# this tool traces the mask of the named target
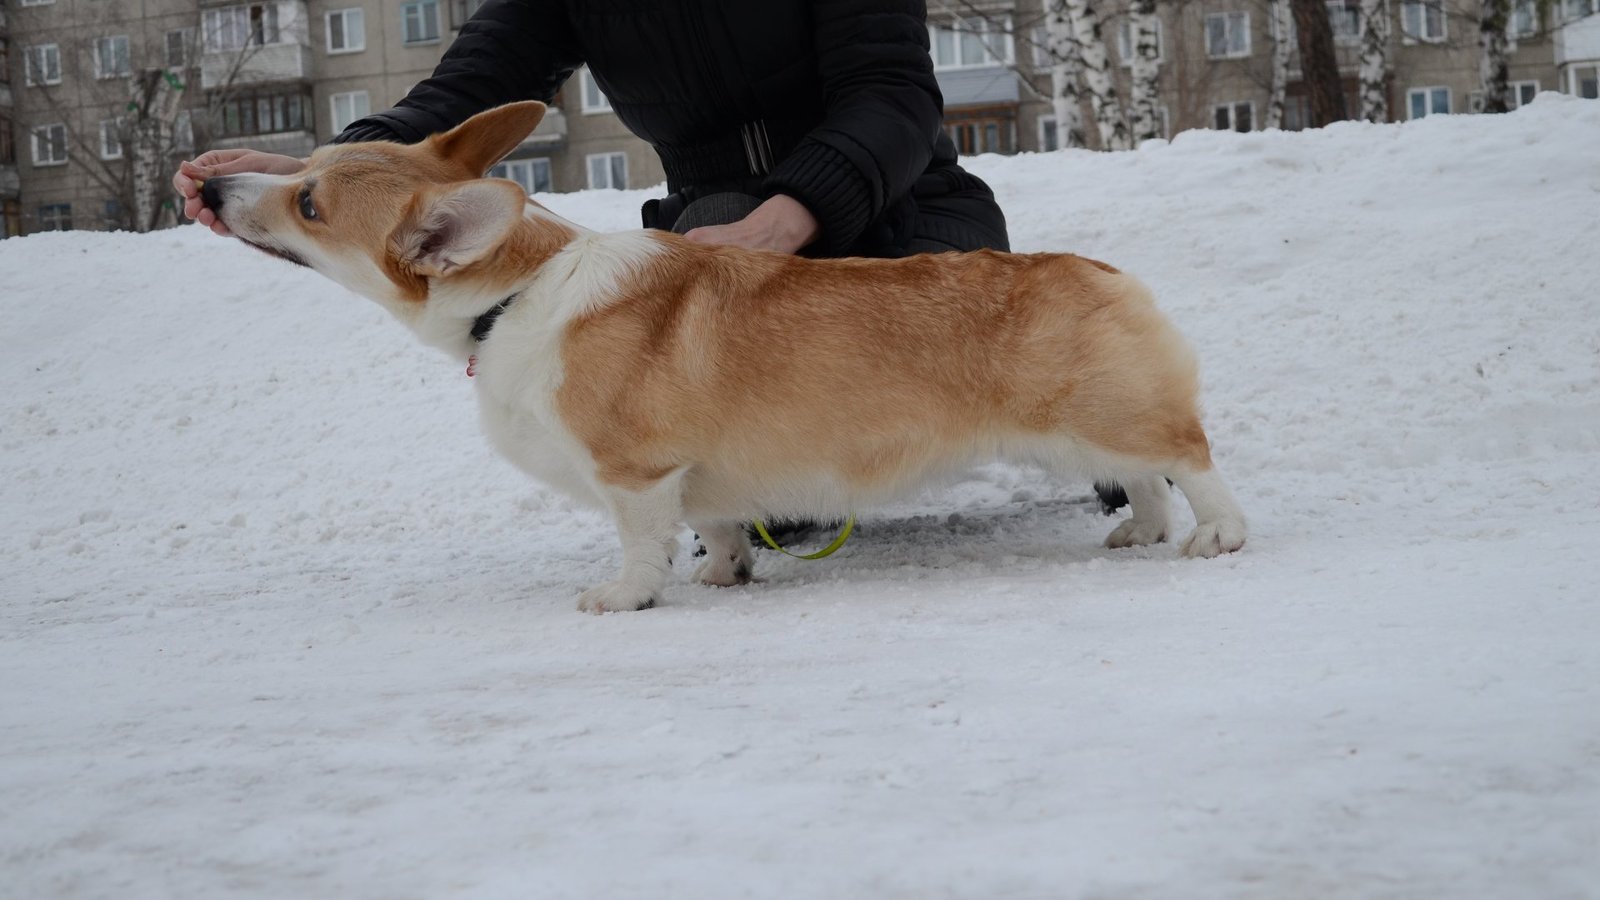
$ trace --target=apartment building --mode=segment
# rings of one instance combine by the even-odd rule
[[[946,103],[946,126],[963,153],[1051,150],[1061,145],[1052,108],[1043,0],[931,0],[929,15],[932,54]],[[1192,128],[1260,129],[1270,100],[1275,35],[1269,5],[1263,0],[1187,0],[1157,3],[1160,64],[1159,114],[1166,137]],[[1479,111],[1478,4],[1459,0],[1389,0],[1390,38],[1387,79],[1390,120],[1403,121],[1428,115]],[[1557,90],[1593,99],[1600,94],[1600,0],[1557,0],[1542,18],[1538,0],[1515,0],[1510,25],[1512,106],[1527,102],[1540,90]],[[1358,113],[1359,0],[1327,0],[1350,114]],[[1124,7],[1102,7],[1102,28],[1119,98],[1128,98],[1131,45]],[[1292,49],[1283,128],[1296,130],[1307,126],[1310,111],[1305,87],[1299,80],[1298,50]],[[1090,147],[1098,144],[1086,98],[1082,110]],[[1293,33],[1284,36],[1293,48]]]
[[[0,8],[0,235],[59,229],[157,227],[178,222],[168,188],[149,222],[135,226],[130,209],[153,182],[132,160],[157,155],[161,173],[201,148],[244,146],[302,156],[358,118],[391,105],[429,72],[479,0],[6,0]],[[1042,27],[1045,0],[932,0],[929,15],[930,47],[946,104],[946,126],[963,153],[1037,151],[1058,147]],[[1265,0],[1188,0],[1160,4],[1160,113],[1165,134],[1192,128],[1258,129],[1270,94],[1273,35]],[[665,180],[653,151],[625,131],[586,70],[578,71],[536,133],[494,171],[535,191],[645,187]],[[1393,119],[1474,111],[1478,62],[1476,8],[1462,0],[1391,0],[1390,111]],[[1595,97],[1600,90],[1600,0],[1557,0],[1544,21],[1537,0],[1518,0],[1511,23],[1513,104],[1525,102],[1541,89]],[[1328,0],[1348,96],[1356,94],[1358,0]],[[1112,6],[1103,27],[1121,97],[1127,97],[1127,19]],[[1303,127],[1308,115],[1303,90],[1291,72],[1285,128]],[[145,129],[135,154],[132,118],[156,122],[163,141],[156,150]]]

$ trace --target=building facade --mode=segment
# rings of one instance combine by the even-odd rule
[[[303,156],[367,113],[387,107],[429,73],[479,0],[6,0],[0,8],[0,234],[7,236],[56,229],[150,228],[179,221],[167,180],[177,160],[206,148],[240,146]],[[933,0],[929,13],[930,47],[945,100],[947,130],[965,154],[1050,150],[1058,147],[1043,26],[1045,0]],[[1265,0],[1189,0],[1160,3],[1160,113],[1164,134],[1194,128],[1259,129],[1268,103],[1274,33]],[[651,149],[627,133],[585,69],[570,80],[539,130],[494,171],[536,192],[651,186],[665,178]],[[1391,119],[1474,111],[1478,65],[1476,9],[1459,0],[1392,0],[1388,83]],[[1595,97],[1600,91],[1600,0],[1520,1],[1511,22],[1513,105],[1544,89]],[[1329,0],[1340,60],[1351,102],[1357,92],[1357,0]],[[1103,24],[1119,96],[1127,98],[1129,47],[1126,16],[1114,6]],[[1308,115],[1292,63],[1284,128],[1302,127]]]

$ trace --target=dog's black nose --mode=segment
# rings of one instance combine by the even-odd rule
[[[219,189],[222,178],[213,178],[205,181],[200,190],[200,196],[205,207],[210,209],[214,212],[220,211],[223,205],[223,197]]]

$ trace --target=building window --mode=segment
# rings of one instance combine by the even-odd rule
[[[10,84],[10,79],[9,46],[8,39],[0,34],[0,84]]]
[[[332,11],[326,14],[326,45],[328,54],[348,53],[365,50],[364,11],[359,7]]]
[[[1214,128],[1218,130],[1232,130],[1240,132],[1250,132],[1253,128],[1253,102],[1236,102],[1214,106]]]
[[[352,122],[370,115],[370,99],[367,91],[335,93],[330,96],[332,119],[332,130],[334,134],[342,133]]]
[[[277,4],[251,4],[239,6],[205,10],[203,20],[206,52],[228,52],[241,50],[249,46],[261,46],[280,43],[282,39],[278,18]]]
[[[1538,93],[1540,86],[1540,82],[1536,80],[1510,82],[1509,109],[1516,109],[1531,102]]]
[[[587,155],[588,185],[589,189],[627,189],[627,161],[625,153],[614,152]]]
[[[1359,0],[1327,0],[1326,4],[1334,38],[1337,44],[1355,44],[1360,42],[1361,36],[1360,5]]]
[[[55,85],[62,83],[59,46],[55,44],[42,44],[25,48],[25,82],[28,86]]]
[[[1575,66],[1570,71],[1569,78],[1572,94],[1587,99],[1600,99],[1600,66]]]
[[[588,114],[611,112],[612,108],[608,98],[601,90],[587,67],[583,67],[579,72],[580,96],[580,107],[583,113]]]
[[[1405,0],[1402,9],[1402,25],[1405,39],[1412,41],[1441,42],[1446,38],[1445,16],[1441,0]]]
[[[61,165],[67,163],[67,137],[65,124],[50,124],[32,128],[33,164],[37,166]]]
[[[307,112],[308,98],[297,93],[233,97],[222,102],[216,114],[217,128],[221,137],[249,136],[294,131],[309,131]]]
[[[93,55],[96,79],[127,77],[131,71],[131,64],[129,52],[129,40],[127,36],[100,37],[95,40]]]
[[[121,202],[116,199],[109,199],[104,201],[102,208],[102,217],[106,227],[112,229],[119,229],[126,223]]]
[[[1125,20],[1118,25],[1117,40],[1118,57],[1124,67],[1131,67],[1135,52],[1132,41],[1132,26],[1129,21]],[[1162,23],[1160,19],[1155,19],[1156,59],[1158,63],[1164,61],[1164,43]]]
[[[21,232],[21,209],[19,201],[12,199],[6,199],[0,202],[0,238],[20,236]]]
[[[1600,0],[1563,0],[1562,5],[1563,14],[1566,21],[1573,21],[1600,12]]]
[[[195,30],[191,28],[166,31],[164,38],[164,62],[168,69],[181,69],[189,67],[193,62],[193,50],[195,43]]]
[[[1409,88],[1407,95],[1408,119],[1419,119],[1431,114],[1448,114],[1450,110],[1450,89],[1446,87]]]
[[[553,190],[551,161],[547,158],[531,158],[503,161],[490,169],[488,177],[509,179],[517,182],[528,193],[546,193]]]
[[[1014,61],[1014,44],[1011,34],[1011,22],[1008,16],[992,20],[986,17],[979,16],[959,19],[948,25],[928,25],[933,62],[936,70],[985,67],[1008,65]]]
[[[1251,50],[1248,12],[1229,12],[1205,16],[1206,44],[1208,57],[1220,59],[1249,57]]]
[[[452,27],[458,31],[482,6],[485,0],[451,0],[450,8]]]
[[[15,164],[15,150],[12,132],[12,122],[7,118],[0,115],[0,165],[10,165]]]
[[[1515,0],[1512,7],[1509,28],[1509,34],[1512,39],[1524,38],[1532,36],[1538,32],[1538,12],[1536,0]]]
[[[1040,152],[1046,152],[1060,149],[1060,141],[1056,118],[1052,114],[1038,117],[1038,144]]]
[[[440,37],[438,0],[421,0],[421,2],[406,3],[402,7],[403,29],[403,43],[410,44],[437,42]]]
[[[20,5],[24,7],[48,5],[53,4],[56,0],[21,0]]]
[[[123,158],[122,122],[118,119],[109,119],[99,122],[99,155],[102,160],[116,160]]]
[[[39,231],[63,231],[72,229],[71,205],[66,203],[41,205],[38,209]]]

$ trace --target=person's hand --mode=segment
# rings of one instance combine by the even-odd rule
[[[814,241],[820,234],[820,225],[814,216],[802,203],[790,196],[778,194],[765,201],[743,219],[729,224],[697,227],[687,232],[684,236],[691,241],[794,253]]]
[[[194,160],[181,162],[172,182],[175,189],[184,199],[183,213],[187,218],[196,220],[219,235],[229,235],[229,231],[212,210],[205,207],[200,195],[200,182],[213,177],[242,173],[293,174],[304,168],[305,160],[287,156],[240,148],[207,151]]]

